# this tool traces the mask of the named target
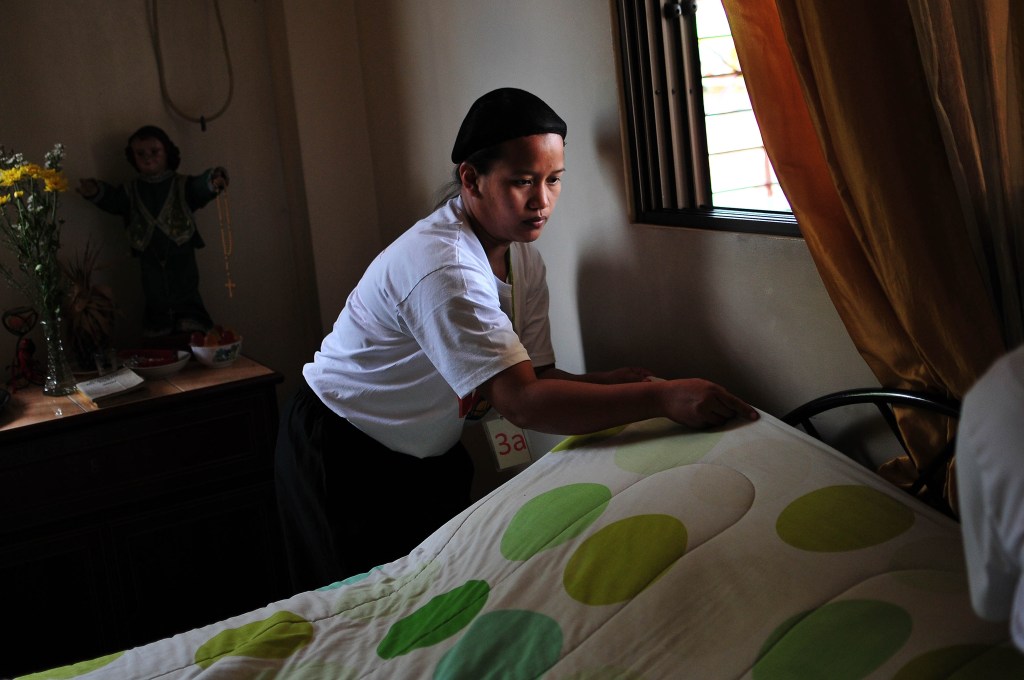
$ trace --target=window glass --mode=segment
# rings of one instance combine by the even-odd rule
[[[702,85],[713,206],[731,208],[788,211],[790,207],[780,187],[764,148],[757,123],[754,117],[723,5],[719,0],[702,0],[697,3],[696,26]]]
[[[702,0],[674,3],[661,0],[617,0],[626,140],[629,145],[634,216],[637,221],[658,224],[793,236],[799,236],[799,228],[769,160],[750,103],[722,0]]]

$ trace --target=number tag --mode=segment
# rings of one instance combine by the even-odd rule
[[[488,442],[497,462],[499,469],[504,469],[533,462],[525,431],[499,415],[495,417],[486,419],[483,424],[488,434]]]

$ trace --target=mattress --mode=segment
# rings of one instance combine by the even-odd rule
[[[959,525],[890,485],[827,446],[765,413],[760,420],[699,432],[659,418],[566,441],[443,526],[408,555],[353,578],[148,645],[34,676],[38,678],[372,678],[634,680],[668,678],[1024,678],[1024,659],[1008,642],[1007,624],[978,620],[969,603]]]

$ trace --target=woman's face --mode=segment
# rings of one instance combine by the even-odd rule
[[[464,164],[460,170],[463,182],[463,196],[466,209],[475,230],[485,246],[506,245],[512,242],[531,242],[537,239],[554,208],[560,193],[562,176],[564,172],[564,140],[557,134],[549,133],[517,138],[503,143],[501,158],[494,163],[487,174],[481,175]]]
[[[167,158],[166,151],[162,142],[155,138],[131,140],[131,145],[135,165],[139,173],[145,176],[155,176],[164,172],[167,168]]]

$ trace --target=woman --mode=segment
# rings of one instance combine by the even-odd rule
[[[649,381],[647,370],[631,368],[576,376],[555,368],[548,319],[548,296],[541,257],[530,244],[539,237],[559,197],[564,169],[565,122],[539,98],[520,89],[504,88],[486,94],[473,104],[459,131],[452,154],[458,177],[458,193],[386,248],[364,273],[318,353],[302,372],[306,382],[285,409],[278,447],[278,488],[283,523],[295,587],[307,590],[399,557],[468,505],[473,466],[459,440],[464,422],[492,405],[503,417],[522,428],[561,434],[585,433],[661,415],[694,427],[720,424],[736,416],[755,419],[758,412],[717,385],[700,380]]]

